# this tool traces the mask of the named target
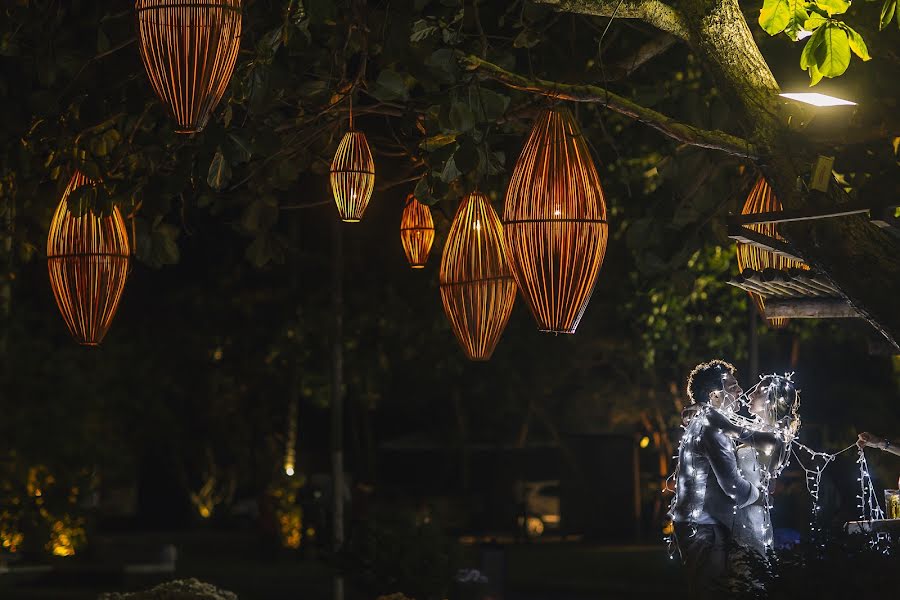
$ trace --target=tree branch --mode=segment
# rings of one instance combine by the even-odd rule
[[[641,20],[661,30],[671,34],[683,40],[689,40],[689,33],[683,17],[675,8],[659,0],[621,0],[621,4],[616,0],[532,0],[538,4],[551,5],[560,11],[595,16],[612,17],[614,12],[616,17]]]
[[[654,110],[637,104],[625,98],[598,86],[565,84],[537,79],[529,79],[505,70],[494,64],[471,55],[461,55],[460,62],[463,67],[471,71],[477,71],[480,76],[495,80],[511,88],[559,99],[580,102],[595,103],[605,106],[611,110],[645,124],[680,142],[695,146],[718,150],[740,157],[755,159],[759,157],[757,149],[749,141],[718,130],[704,130],[675,120]]]
[[[667,33],[663,33],[658,36],[642,44],[632,56],[625,58],[614,63],[605,69],[605,81],[611,81],[620,80],[626,78],[647,62],[663,53],[673,46],[678,40],[673,36]]]

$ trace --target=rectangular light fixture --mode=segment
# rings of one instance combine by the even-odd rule
[[[827,106],[857,105],[857,103],[850,101],[818,93],[783,93],[779,96],[820,107]]]

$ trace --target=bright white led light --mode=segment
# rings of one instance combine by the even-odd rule
[[[780,96],[819,107],[826,106],[858,105],[857,103],[850,101],[818,93],[783,93]]]

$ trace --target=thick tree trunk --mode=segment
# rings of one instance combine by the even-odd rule
[[[798,186],[798,179],[807,182],[815,156],[811,152],[811,144],[797,138],[788,131],[786,114],[781,108],[778,85],[756,44],[736,0],[690,0],[681,4],[691,45],[718,82],[723,94],[742,110],[750,139],[763,156],[758,165],[769,180],[786,210],[814,205],[824,208],[834,206],[837,194],[817,195],[806,190],[805,184]],[[855,307],[896,346],[900,336],[900,314],[896,309],[900,276],[900,245],[896,237],[887,234],[862,217],[844,217],[832,219],[785,224],[780,231],[794,246],[805,261],[828,277],[844,292]]]

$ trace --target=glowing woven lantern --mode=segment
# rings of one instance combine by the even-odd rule
[[[809,267],[803,262],[780,255],[768,250],[764,250],[752,245],[737,242],[737,261],[739,270],[750,269],[761,271],[767,268],[782,270],[793,268],[808,269]],[[743,215],[782,211],[783,207],[764,178],[760,177],[749,194],[742,210]],[[780,240],[785,240],[778,232],[775,223],[763,223],[759,224],[748,224],[746,227],[760,234]],[[764,308],[764,299],[760,294],[748,292],[759,310],[760,314],[765,315]],[[777,328],[785,326],[789,320],[785,318],[767,319],[771,326]]]
[[[351,117],[351,130],[345,134],[339,145],[331,166],[330,177],[334,198],[341,218],[344,222],[360,222],[369,202],[374,186],[375,175],[373,158],[365,136],[362,132],[353,129]]]
[[[458,207],[443,251],[439,279],[443,305],[454,332],[470,360],[489,360],[510,317],[517,288],[505,260],[502,225],[486,196],[477,191],[465,197]]]
[[[98,345],[105,336],[117,309],[129,271],[130,247],[126,226],[119,209],[114,207],[108,215],[98,216],[88,207],[69,207],[69,198],[73,191],[82,186],[96,184],[77,171],[70,181],[54,214],[48,235],[47,252],[50,284],[62,315],[73,337],[82,345]]]
[[[413,194],[409,194],[402,214],[400,230],[402,246],[412,269],[423,269],[426,263],[434,240],[434,226],[430,208],[417,200]]]
[[[242,23],[241,0],[135,0],[140,54],[152,87],[178,124],[178,133],[194,133],[203,129],[212,111],[222,98],[232,75],[239,49]]]
[[[606,249],[608,228],[605,202],[598,175],[584,138],[570,111],[564,107],[545,110],[537,119],[514,168],[506,195],[503,216],[507,258],[518,286],[542,332],[574,333],[589,302]]]

